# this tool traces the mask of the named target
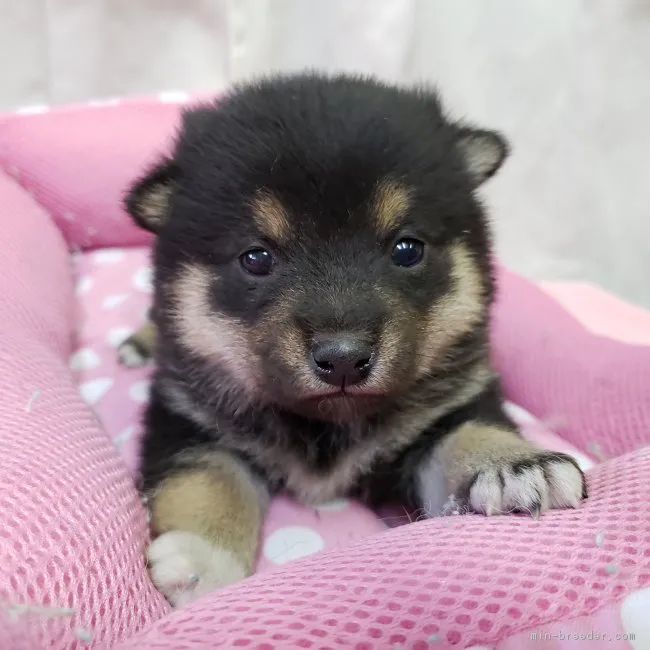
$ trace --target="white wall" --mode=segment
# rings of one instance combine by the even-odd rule
[[[502,174],[485,191],[493,208],[501,257],[514,268],[537,279],[588,279],[635,301],[650,304],[650,0],[301,0],[0,0],[0,109],[35,103],[54,103],[174,89],[206,90],[265,71],[310,66],[371,72],[392,80],[411,81],[426,79],[439,82],[452,113],[503,129],[513,141],[514,155]]]

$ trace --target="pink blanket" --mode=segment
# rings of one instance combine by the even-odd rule
[[[146,303],[147,279],[142,250],[102,251],[80,256],[72,270],[68,251],[141,245],[148,241],[118,209],[119,196],[130,179],[164,141],[177,117],[177,107],[151,101],[96,108],[74,108],[37,116],[8,117],[0,122],[0,200],[3,236],[0,245],[2,327],[0,331],[0,474],[3,484],[0,535],[0,598],[6,614],[0,618],[0,647],[13,648],[183,648],[216,647],[412,648],[485,646],[491,648],[562,647],[568,634],[609,634],[612,648],[639,648],[646,638],[650,574],[649,436],[650,408],[650,349],[593,335],[541,289],[501,269],[501,293],[494,314],[494,361],[502,373],[508,396],[585,456],[601,460],[588,474],[591,497],[578,511],[548,513],[538,521],[517,517],[458,516],[420,522],[386,531],[375,515],[358,508],[359,538],[343,545],[338,535],[332,544],[316,527],[352,513],[338,504],[314,514],[311,526],[331,549],[280,566],[266,556],[273,568],[171,614],[148,580],[142,558],[147,536],[146,518],[127,467],[114,445],[133,463],[132,417],[145,395],[146,374],[119,374],[109,365],[117,328],[132,328]],[[281,542],[278,552],[288,559],[304,554]],[[112,442],[86,403],[92,402],[112,435]]]

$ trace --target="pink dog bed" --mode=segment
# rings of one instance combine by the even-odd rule
[[[650,641],[650,506],[647,499],[650,480],[650,380],[650,315],[614,301],[620,320],[613,318],[613,299],[591,288],[562,285],[539,288],[501,268],[500,299],[494,311],[494,360],[503,377],[511,411],[530,438],[540,445],[573,454],[588,472],[591,497],[578,511],[551,512],[536,521],[520,517],[487,518],[462,514],[399,526],[414,515],[372,512],[346,499],[311,510],[279,497],[267,517],[256,576],[172,613],[148,580],[143,560],[148,523],[134,487],[140,410],[146,398],[149,369],[125,370],[116,365],[114,346],[142,321],[149,297],[148,236],[131,225],[119,206],[125,186],[164,146],[178,116],[179,105],[146,100],[4,117],[0,122],[0,199],[3,236],[0,245],[2,327],[0,333],[0,433],[2,481],[0,520],[0,648],[174,648],[227,647],[274,648],[562,648],[582,638],[607,639],[607,648],[645,648]],[[577,303],[579,323],[557,301]],[[593,319],[605,306],[609,319]]]

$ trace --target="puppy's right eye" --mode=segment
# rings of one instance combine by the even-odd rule
[[[396,243],[393,249],[391,257],[395,265],[402,267],[411,267],[417,265],[422,261],[424,253],[424,245],[421,241],[411,238],[403,238]]]
[[[253,275],[267,275],[272,271],[273,265],[273,259],[270,253],[264,249],[258,248],[256,249],[251,249],[240,256],[240,261],[241,265],[245,271]]]

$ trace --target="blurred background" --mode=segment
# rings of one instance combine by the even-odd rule
[[[485,188],[485,199],[493,208],[499,254],[508,266],[538,280],[588,280],[638,304],[650,305],[650,0],[252,0],[0,0],[0,110],[11,110],[28,105],[58,104],[137,94],[218,89],[260,73],[308,67],[365,72],[398,82],[430,81],[439,84],[451,114],[503,130],[513,142],[513,156],[500,175]]]

